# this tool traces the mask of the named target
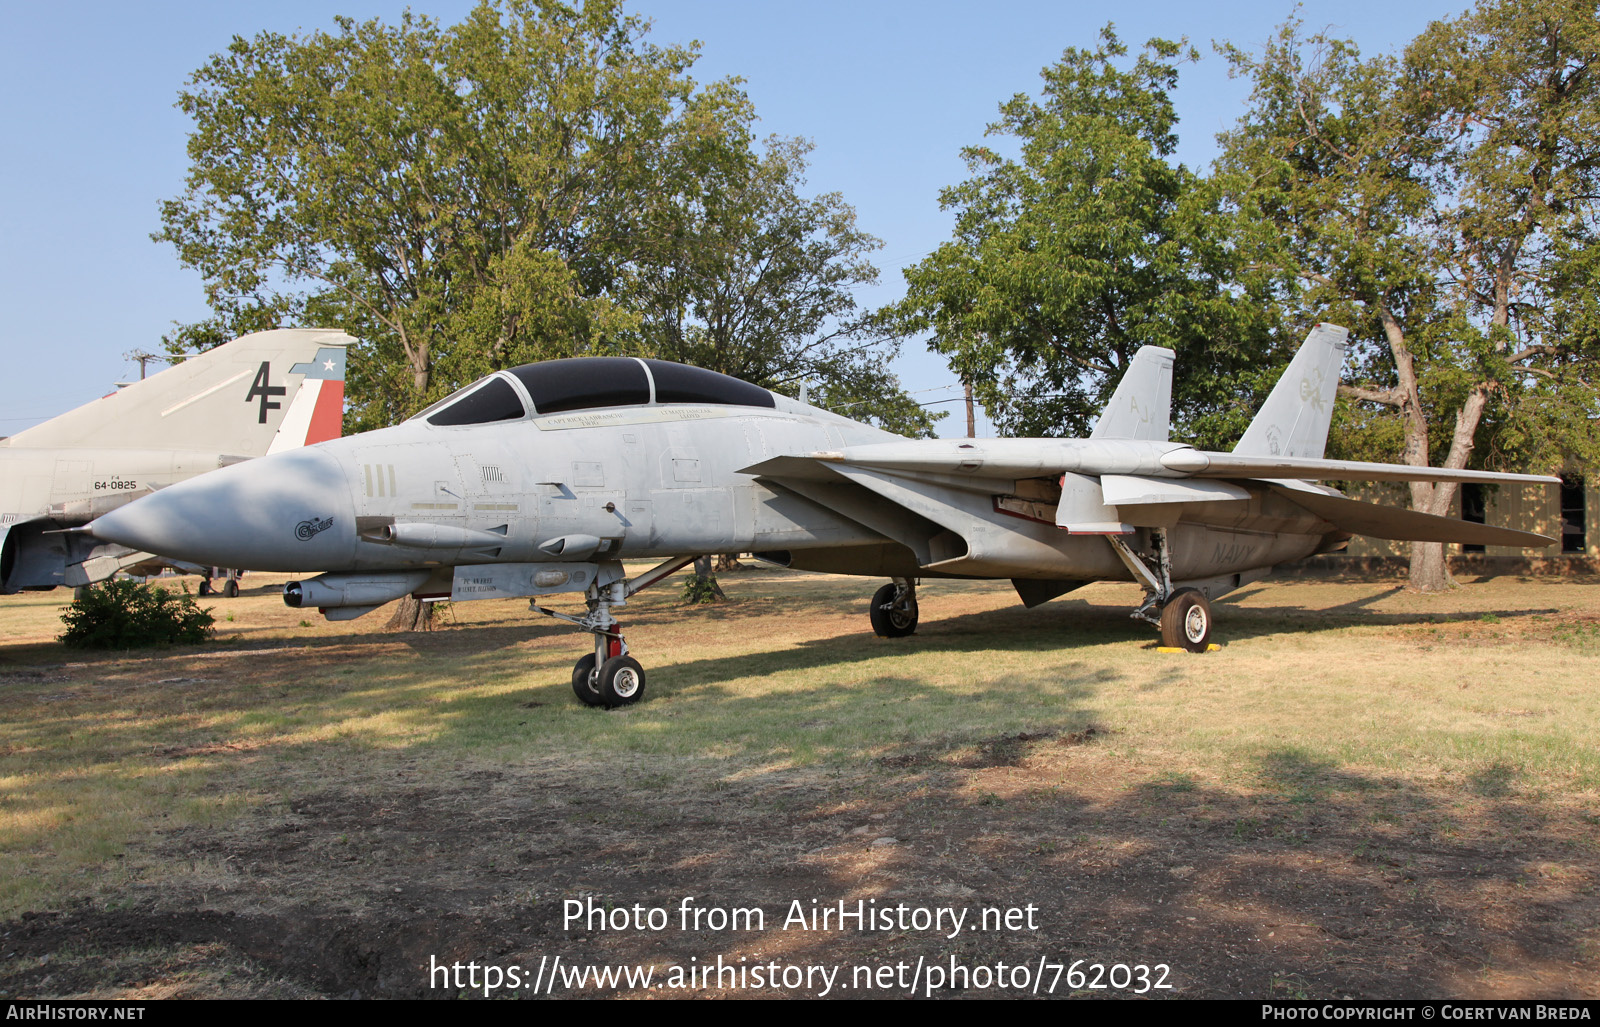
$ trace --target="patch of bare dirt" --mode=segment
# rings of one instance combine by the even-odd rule
[[[298,797],[227,828],[171,831],[130,855],[151,877],[112,906],[85,904],[0,924],[0,995],[454,997],[428,975],[432,962],[528,967],[559,955],[566,964],[694,965],[763,962],[854,966],[1103,962],[1169,966],[1172,997],[1596,997],[1600,936],[1591,817],[1489,787],[1468,793],[1311,765],[1290,753],[1269,764],[1263,788],[1244,794],[1176,775],[1158,777],[1116,755],[1096,731],[1020,734],[855,773],[824,769],[727,775],[715,762],[587,765],[557,758],[427,777],[401,757],[358,790],[331,788]],[[792,902],[894,905],[1034,910],[1034,929],[939,932],[894,929],[814,932],[781,927]],[[761,907],[764,930],[620,930],[562,922],[565,900],[592,900],[602,908],[679,908],[687,895],[698,907]],[[159,867],[180,862],[214,868],[209,874],[160,878]],[[936,991],[947,997],[999,995],[971,987]],[[715,985],[697,994],[740,994]]]

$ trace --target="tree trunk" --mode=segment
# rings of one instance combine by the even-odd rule
[[[713,568],[713,558],[709,556],[696,557],[693,566],[693,572],[689,584],[694,595],[703,595],[707,590],[717,600],[726,599],[725,594],[716,580]],[[708,599],[701,601],[713,601]]]
[[[433,631],[433,604],[423,602],[411,595],[407,595],[396,604],[395,611],[384,629],[388,631]]]
[[[1456,583],[1449,570],[1444,551],[1444,544],[1435,542],[1412,542],[1408,582],[1408,587],[1413,590],[1426,593],[1445,591],[1455,587]]]
[[[720,554],[715,559],[713,573],[740,570],[742,566],[738,558],[738,554]]]
[[[1395,362],[1399,380],[1398,403],[1403,420],[1405,435],[1404,464],[1421,467],[1429,465],[1428,427],[1423,410],[1414,362],[1400,325],[1386,305],[1379,304],[1379,312]],[[1464,468],[1473,450],[1474,438],[1494,382],[1476,384],[1457,413],[1449,452],[1443,466],[1453,469]],[[1419,592],[1439,592],[1455,587],[1456,583],[1449,571],[1443,543],[1412,542],[1408,586]],[[1457,487],[1452,483],[1411,482],[1412,510],[1447,517]]]

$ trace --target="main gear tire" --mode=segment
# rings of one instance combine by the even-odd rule
[[[874,632],[881,637],[895,638],[909,636],[915,632],[918,621],[918,609],[913,595],[909,602],[896,603],[901,587],[891,582],[878,590],[872,598],[869,615]]]
[[[1186,587],[1173,594],[1161,609],[1160,628],[1163,645],[1198,653],[1207,651],[1211,636],[1212,616],[1209,602],[1202,592]]]

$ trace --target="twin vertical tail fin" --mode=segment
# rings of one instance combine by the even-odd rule
[[[1324,453],[1338,384],[1348,345],[1348,329],[1329,324],[1317,324],[1294,357],[1234,450],[1235,454],[1320,459]],[[1174,351],[1146,345],[1138,350],[1093,430],[1091,438],[1166,442],[1169,434]]]
[[[1091,439],[1121,439],[1164,442],[1168,440],[1174,356],[1173,350],[1152,346],[1143,346],[1136,353],[1091,433]]]
[[[347,347],[356,340],[339,331],[323,329],[278,329],[244,336],[190,358],[156,374],[11,437],[12,447],[210,450],[241,457],[254,457],[338,437],[341,431]]]
[[[1322,322],[1314,327],[1232,452],[1241,455],[1321,459],[1324,454],[1338,384],[1347,349],[1348,329]]]

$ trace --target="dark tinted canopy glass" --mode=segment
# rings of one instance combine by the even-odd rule
[[[655,382],[657,403],[703,403],[752,406],[771,408],[776,404],[771,393],[755,385],[726,375],[696,367],[653,359],[647,361]]]
[[[649,383],[644,369],[636,359],[619,357],[570,358],[520,366],[511,371],[524,385],[538,412],[542,414],[590,408],[647,404],[649,400]]]
[[[614,357],[564,359],[520,366],[511,371],[526,387],[537,411],[542,414],[584,409],[647,404],[650,400],[650,378],[655,382],[655,403],[696,403],[775,407],[773,394],[754,385],[712,371],[664,361]],[[644,365],[650,367],[647,378]]]
[[[496,377],[479,387],[464,389],[460,399],[444,401],[436,412],[426,417],[430,424],[441,426],[456,426],[487,423],[522,418],[525,413],[523,405],[514,388],[504,379]]]

